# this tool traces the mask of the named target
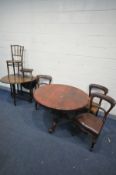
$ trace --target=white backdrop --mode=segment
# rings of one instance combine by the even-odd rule
[[[20,44],[25,46],[24,62],[25,66],[34,69],[33,74],[49,74],[53,76],[53,83],[58,83],[69,84],[80,88],[87,92],[89,83],[99,83],[109,88],[109,94],[116,99],[116,81],[115,77],[116,73],[116,1],[114,0],[51,0],[10,0],[5,0],[0,3],[0,58],[1,62],[0,67],[0,77],[7,75],[6,60],[11,58],[10,47],[11,44]],[[111,113],[116,114],[116,107]]]

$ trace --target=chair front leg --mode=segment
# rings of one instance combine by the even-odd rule
[[[90,151],[93,151],[93,149],[95,145],[97,140],[97,136],[92,136],[92,141],[90,149]]]
[[[7,65],[8,77],[9,75],[9,63],[7,61]]]
[[[15,63],[13,61],[13,67],[14,77],[15,75]]]

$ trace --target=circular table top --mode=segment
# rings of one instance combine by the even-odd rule
[[[23,77],[22,75],[15,75],[14,77],[14,74],[10,74],[10,75],[5,76],[0,79],[0,82],[8,84],[17,84],[26,83],[36,80],[36,77],[33,77],[31,76],[32,77],[26,76]]]
[[[77,110],[82,108],[86,106],[89,102],[89,96],[83,91],[75,87],[70,86],[66,85],[56,84],[52,84],[48,85],[42,86],[35,90],[34,94],[34,98],[36,101],[38,103],[49,108],[50,108],[58,110],[66,110],[64,111],[73,110]]]

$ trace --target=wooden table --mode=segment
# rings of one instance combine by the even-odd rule
[[[70,86],[66,85],[56,84],[53,84],[49,85],[43,86],[35,90],[34,95],[33,95],[35,100],[37,103],[54,110],[66,112],[69,111],[79,110],[85,107],[89,102],[89,96],[83,91],[75,87]],[[54,119],[52,126],[49,130],[49,132],[50,132],[54,131],[57,122]]]
[[[24,76],[24,77],[21,75],[16,75],[13,74],[5,76],[0,79],[0,82],[7,84],[10,84],[11,92],[11,96],[12,94],[14,101],[15,106],[16,104],[16,98],[18,91],[16,94],[16,89],[15,85],[19,85],[29,83],[36,83],[35,80],[36,82],[36,77]]]

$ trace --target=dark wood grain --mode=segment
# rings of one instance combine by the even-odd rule
[[[36,102],[42,105],[53,109],[60,110],[68,111],[71,110],[75,110],[80,109],[86,106],[89,102],[89,96],[83,91],[77,88],[71,86],[65,85],[55,84],[51,84],[49,85],[43,86],[35,90],[34,94],[34,98]]]
[[[10,75],[5,76],[0,79],[0,82],[8,84],[18,84],[32,82],[30,81],[36,80],[36,77],[32,77],[28,76],[23,77],[22,75],[15,75],[14,77],[14,74],[10,74]]]
[[[6,76],[5,76],[0,79],[0,82],[7,84],[10,84],[11,95],[13,98],[15,106],[16,104],[16,96],[21,98],[24,97],[23,99],[24,99],[31,101],[32,101],[33,95],[33,89],[36,85],[36,77],[29,76],[17,75],[11,74]],[[22,90],[22,86],[27,87],[25,88],[29,89],[29,96],[27,99],[27,97],[25,98],[25,94]],[[21,90],[19,90],[19,89],[19,84],[21,88]],[[17,85],[17,90],[15,86],[15,85]]]

